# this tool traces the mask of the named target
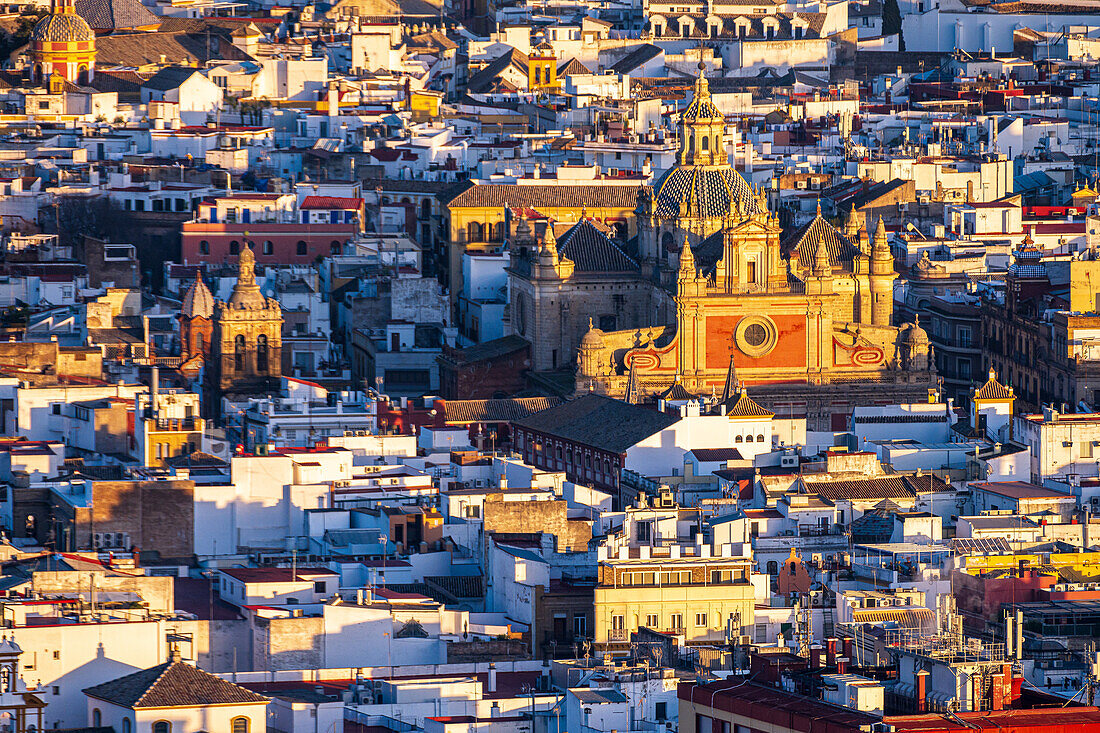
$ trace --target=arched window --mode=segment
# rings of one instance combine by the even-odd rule
[[[205,339],[204,334],[200,332],[196,335],[195,344],[195,348],[196,352],[204,352],[205,346]]]
[[[734,442],[737,443],[742,443],[743,441],[742,436],[738,435],[735,438]]]
[[[92,727],[100,727],[102,724],[102,719],[101,712],[99,708],[93,708],[92,715]]]
[[[302,240],[299,240],[296,245],[296,254],[300,256],[305,256],[308,252],[308,246],[306,242]]]
[[[152,733],[171,733],[171,722],[161,720],[154,723],[152,727]]]
[[[468,240],[472,242],[480,242],[483,238],[483,228],[481,223],[477,222],[471,222],[468,226]]]
[[[122,733],[132,733],[133,724],[130,718],[124,718],[122,722]]]
[[[667,251],[671,251],[673,246],[674,239],[672,234],[666,231],[662,234],[661,243],[663,248]]]
[[[245,339],[243,335],[237,335],[235,338],[235,353],[234,351],[235,367],[236,371],[241,372],[244,368],[244,361]]]
[[[244,717],[238,717],[233,719],[231,723],[232,729],[231,733],[250,733],[250,722],[248,718]]]
[[[232,240],[229,244],[229,255],[235,255],[239,254],[240,248],[240,243],[236,240]]]
[[[268,339],[266,335],[262,334],[257,337],[257,354],[256,358],[257,364],[257,371],[262,373],[268,371]]]
[[[749,443],[753,442],[753,436],[750,434],[745,437],[745,442]]]
[[[273,242],[270,240],[265,240],[263,243],[262,253],[266,255],[270,255],[273,254]]]
[[[208,240],[202,240],[199,244],[199,253],[203,255],[210,255],[210,246]]]
[[[341,243],[337,240],[332,240],[330,244],[330,250],[331,254],[335,255],[339,255],[341,253],[342,247]]]
[[[766,567],[766,572],[770,575],[776,575],[778,572],[778,564],[776,560],[772,560],[767,562]]]
[[[758,434],[757,437],[757,442],[761,443],[764,442],[764,438],[763,434]]]
[[[710,138],[705,135],[702,139],[702,149],[705,151],[709,151],[710,147]]]

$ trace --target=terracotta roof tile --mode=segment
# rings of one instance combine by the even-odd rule
[[[614,230],[603,224],[585,217],[568,229],[558,240],[557,247],[561,256],[574,262],[576,270],[582,272],[636,272],[639,268],[638,263],[627,255],[612,237]]]
[[[633,405],[600,395],[590,393],[516,422],[518,426],[613,453],[623,453],[630,447],[679,421],[681,417]]]
[[[832,268],[841,268],[846,271],[852,271],[854,258],[861,252],[843,234],[818,214],[810,222],[794,232],[783,244],[783,251],[803,270],[812,270],[814,264],[818,243],[824,239]]]
[[[531,397],[523,398],[476,400],[462,400],[446,401],[444,408],[444,418],[447,423],[506,422],[521,420],[541,411],[561,404],[562,399],[554,397]]]
[[[602,185],[534,184],[530,185],[500,184],[480,184],[467,189],[452,199],[448,205],[452,208],[477,207],[527,207],[544,210],[551,208],[580,208],[585,205],[601,208],[632,208],[636,206],[638,193],[644,187],[632,185]]]
[[[160,665],[82,690],[88,696],[128,708],[187,707],[243,703],[264,704],[269,699],[182,662],[170,661]]]

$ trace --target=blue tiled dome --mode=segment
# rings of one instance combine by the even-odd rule
[[[61,13],[49,15],[41,19],[34,27],[30,36],[31,42],[49,42],[53,43],[89,41],[94,40],[94,34],[87,22],[81,17],[73,13]]]
[[[676,217],[683,216],[703,218],[722,217],[730,213],[735,201],[739,203],[742,213],[746,215],[767,213],[750,187],[737,171],[728,165],[708,167],[687,165],[674,167],[667,171],[655,185],[654,214],[659,217]],[[686,202],[686,207],[681,210],[681,202]]]

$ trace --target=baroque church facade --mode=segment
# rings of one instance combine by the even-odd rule
[[[763,191],[754,190],[729,163],[724,143],[725,117],[712,101],[706,78],[700,73],[691,103],[683,114],[679,164],[666,171],[652,187],[639,187],[636,211],[638,234],[636,250],[628,251],[601,222],[584,216],[559,237],[549,222],[538,244],[527,222],[521,219],[511,243],[512,329],[533,343],[532,353],[544,355],[534,370],[559,369],[576,354],[575,392],[596,392],[635,401],[650,401],[671,393],[708,397],[731,392],[730,377],[751,388],[754,398],[780,416],[806,417],[811,430],[839,429],[854,405],[888,401],[926,401],[936,381],[929,338],[916,322],[894,326],[894,261],[881,220],[872,235],[851,215],[840,230],[820,215],[785,237]]]

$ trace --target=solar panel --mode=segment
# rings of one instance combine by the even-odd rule
[[[951,540],[951,547],[955,554],[1004,554],[1011,553],[1012,549],[1004,537],[990,537],[988,538],[955,538]]]

